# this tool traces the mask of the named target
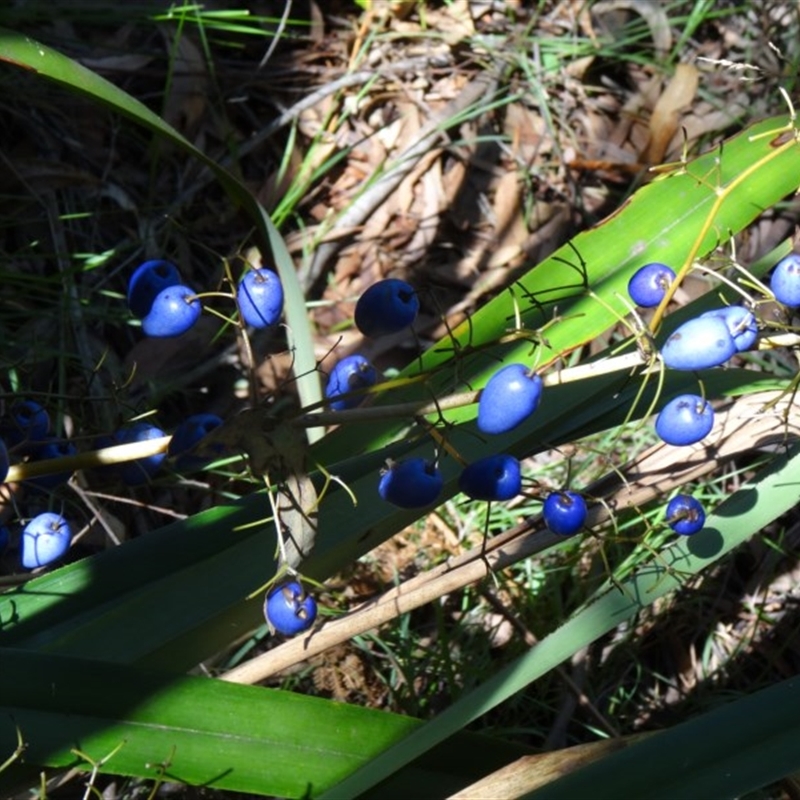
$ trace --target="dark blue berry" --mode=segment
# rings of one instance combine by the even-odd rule
[[[477,424],[480,431],[487,434],[500,434],[512,430],[530,416],[538,407],[541,397],[543,385],[542,379],[523,364],[515,363],[501,368],[492,376],[481,393],[479,398]]]
[[[672,498],[667,505],[666,514],[667,523],[677,533],[681,535],[693,535],[703,528],[705,521],[705,512],[700,502],[691,496],[679,494]]]
[[[711,316],[716,316],[724,321],[734,342],[737,352],[743,352],[749,350],[755,345],[758,335],[758,330],[755,316],[751,311],[742,306],[728,306],[723,308],[712,310],[701,315],[700,319]]]
[[[9,528],[5,525],[0,525],[0,554],[1,556],[6,549],[10,541],[10,532]]]
[[[474,500],[497,501],[509,500],[519,494],[521,490],[521,475],[520,462],[514,456],[499,454],[482,458],[466,466],[459,477],[459,490]]]
[[[549,494],[545,500],[542,513],[547,528],[555,534],[568,536],[577,533],[584,525],[587,515],[587,507],[584,498],[579,494],[569,491],[560,491]]]
[[[305,631],[313,625],[317,615],[317,604],[313,597],[305,591],[299,581],[291,579],[277,585],[268,592],[265,601],[264,611],[266,620],[273,630],[287,636],[291,636]]]
[[[77,447],[68,440],[50,438],[33,443],[30,453],[32,461],[38,461],[71,457],[77,454]],[[71,476],[72,472],[68,471],[27,479],[24,484],[45,492],[50,491],[67,482]]]
[[[654,262],[641,267],[631,278],[628,285],[628,291],[633,302],[642,307],[654,307],[660,304],[676,276],[675,272],[665,264]]]
[[[4,481],[8,473],[10,465],[9,456],[7,449],[4,442],[0,439],[0,484]]]
[[[50,418],[48,412],[38,403],[32,400],[18,400],[13,403],[9,410],[9,419],[2,424],[2,432],[7,445],[13,447],[25,441],[33,442],[45,439],[50,429]]]
[[[679,446],[684,446],[696,443],[706,437],[711,431],[714,421],[714,413],[711,404],[699,396],[692,394],[683,394],[669,401],[658,414],[655,425],[656,432],[661,439],[668,444]]]
[[[412,324],[419,310],[420,304],[415,290],[411,285],[401,279],[385,279],[370,286],[361,296],[357,302],[355,310],[355,325],[365,336],[374,337],[396,333],[405,329]]]
[[[157,472],[166,457],[166,453],[162,452],[149,456],[120,464],[118,471],[121,481],[130,486],[137,486],[148,482]],[[117,444],[125,444],[156,439],[166,436],[163,430],[147,422],[138,422],[117,432],[114,437]]]
[[[792,253],[780,260],[775,267],[770,280],[770,287],[777,301],[791,308],[800,307],[800,254]]]
[[[334,398],[374,386],[378,381],[378,373],[374,366],[363,356],[356,354],[344,358],[335,365],[331,372],[325,388],[325,397],[334,401],[329,404],[332,410],[338,411],[357,407],[363,400],[366,395],[358,395],[338,400]]]
[[[237,291],[237,301],[242,318],[245,323],[259,329],[269,327],[276,324],[280,318],[283,309],[284,295],[283,289],[279,276],[271,270],[266,268],[247,270],[240,282]]]
[[[171,286],[180,284],[181,278],[176,266],[169,262],[162,260],[151,260],[144,263],[135,270],[128,283],[127,301],[129,309],[137,318],[144,318],[150,311],[155,297],[163,290]]]
[[[62,515],[51,512],[45,512],[32,519],[23,529],[21,545],[21,556],[22,566],[27,569],[32,569],[48,565],[62,556],[68,549],[72,535],[71,527]]]
[[[733,356],[738,351],[725,320],[717,316],[705,316],[692,319],[678,327],[666,341],[661,351],[662,359],[667,367],[680,370],[697,370],[719,366]]]
[[[154,299],[150,310],[142,321],[142,327],[145,334],[150,337],[163,338],[179,336],[187,331],[196,323],[200,316],[202,308],[201,302],[193,290],[186,286],[180,284],[164,288]]]
[[[382,473],[379,484],[379,494],[384,500],[402,508],[416,508],[428,506],[436,500],[443,488],[443,478],[435,462],[419,457],[414,457],[394,462]]]
[[[193,455],[190,451],[206,436],[224,422],[218,415],[203,413],[190,416],[177,427],[173,434],[168,447],[168,457],[177,457],[176,467],[179,471],[202,468],[208,461],[208,459]],[[218,453],[222,455],[222,446]]]

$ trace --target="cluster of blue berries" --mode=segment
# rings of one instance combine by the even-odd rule
[[[25,458],[31,461],[47,460],[72,455],[76,452],[73,444],[52,435],[50,416],[45,408],[33,400],[19,399],[13,403],[0,424],[0,483],[6,480],[12,460]],[[49,511],[42,511],[33,515],[21,528],[19,550],[21,565],[27,569],[34,569],[51,563],[62,557],[68,549],[72,539],[72,528],[62,514]],[[69,474],[43,476],[26,480],[20,492],[15,493],[14,507],[18,509],[24,493],[31,496],[35,508],[41,495],[50,492],[60,483],[68,479]],[[14,537],[9,526],[3,523],[0,527],[0,554],[6,549]]]
[[[479,397],[477,423],[478,429],[486,435],[498,435],[510,432],[531,416],[539,406],[544,385],[541,377],[527,365],[514,363],[499,368],[490,378]],[[355,322],[364,335],[377,336],[399,332],[412,324],[420,305],[413,287],[399,279],[389,279],[375,284],[361,296],[356,307]],[[429,506],[437,500],[443,488],[443,477],[435,460],[418,457],[412,457],[388,463],[379,480],[378,491],[383,499],[401,508],[411,509]],[[509,454],[495,454],[478,460],[466,466],[459,477],[459,489],[471,499],[486,501],[508,501],[522,492],[521,468],[519,460]],[[564,535],[572,535],[584,526],[588,511],[584,498],[573,492],[554,492],[544,500],[543,517],[550,531]]]
[[[141,319],[143,332],[150,337],[173,337],[181,335],[193,327],[200,317],[202,310],[201,296],[182,283],[178,268],[170,262],[162,260],[150,260],[139,266],[129,280],[127,296],[128,307],[133,315]],[[243,322],[255,328],[265,328],[275,325],[280,318],[283,308],[283,288],[277,273],[267,268],[247,270],[239,282],[236,291],[235,299]]]
[[[729,306],[709,311],[682,324],[668,337],[659,354],[666,368],[694,371],[716,367],[757,345],[758,324],[752,309],[745,306]],[[194,326],[202,312],[202,296],[183,283],[178,269],[168,261],[151,260],[136,268],[128,284],[127,301],[131,313],[140,319],[144,334],[153,337],[177,337]],[[487,437],[505,434],[521,425],[539,408],[544,388],[542,377],[528,365],[513,362],[497,369],[478,396],[477,429]],[[6,477],[12,459],[51,459],[76,454],[74,444],[51,435],[48,412],[34,401],[21,400],[14,403],[0,427],[0,481]],[[421,307],[416,289],[403,280],[380,280],[361,295],[355,309],[355,324],[364,336],[372,338],[400,333],[412,326]],[[444,486],[437,458],[413,457],[390,462],[379,478],[378,493],[384,500],[407,510],[434,505]],[[206,466],[193,452],[198,442],[223,423],[212,413],[189,416],[173,433],[167,451],[115,467],[118,478],[133,487],[150,481],[169,457],[180,472]],[[520,461],[509,453],[491,454],[466,465],[459,476],[459,490],[476,501],[509,502],[524,491]],[[712,404],[702,395],[683,394],[668,400],[657,416],[654,430],[663,441],[676,447],[694,444],[709,436],[715,422]],[[281,317],[284,299],[280,278],[269,268],[248,269],[237,284],[234,298],[243,324],[258,328],[274,326]],[[47,510],[31,518],[22,529],[20,553],[23,566],[32,569],[52,563],[65,555],[72,538],[71,526],[62,514]],[[265,600],[265,614],[271,629],[291,636],[308,629],[316,621],[317,603],[294,574],[271,588]],[[332,410],[341,411],[357,407],[379,380],[379,371],[360,353],[342,358],[330,371],[324,392]],[[550,532],[570,537],[585,527],[589,511],[584,495],[567,489],[549,492],[543,499],[542,517]],[[677,277],[666,264],[652,263],[639,268],[627,285],[631,299],[640,307],[651,308],[661,304]],[[666,505],[666,523],[679,535],[691,535],[702,529],[706,517],[701,503],[691,495],[677,494]],[[800,256],[792,254],[776,265],[770,286],[777,301],[790,308],[800,308]],[[164,431],[149,422],[137,422],[94,442],[98,448],[164,437]],[[33,489],[50,492],[69,477],[69,473],[27,480]],[[0,525],[0,548],[9,540],[9,529]]]

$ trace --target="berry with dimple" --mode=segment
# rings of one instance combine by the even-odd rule
[[[34,443],[31,453],[32,462],[76,456],[78,447],[68,440],[50,438]],[[24,484],[43,491],[51,491],[68,481],[73,472],[67,471],[26,479]]]
[[[267,622],[273,630],[284,635],[291,636],[306,631],[315,621],[317,614],[317,604],[313,597],[307,593],[299,581],[295,579],[290,579],[279,584],[268,591],[265,601],[264,611]]]
[[[659,306],[676,276],[675,272],[667,265],[658,262],[654,262],[641,267],[631,278],[628,284],[628,293],[635,304],[645,308]]]
[[[413,457],[391,463],[381,476],[378,490],[381,498],[401,508],[418,508],[427,506],[434,502],[441,492],[443,485],[443,478],[435,462],[419,457]]]
[[[677,533],[681,535],[693,535],[703,528],[705,521],[705,512],[700,502],[692,496],[679,494],[672,498],[667,505],[666,514],[667,523]]]
[[[45,512],[33,518],[23,529],[21,544],[21,559],[23,568],[32,569],[48,565],[62,556],[68,550],[72,535],[71,527],[65,518],[59,514],[51,512]]]
[[[692,394],[683,394],[669,401],[658,414],[655,425],[656,432],[661,439],[668,444],[679,446],[691,445],[705,438],[711,431],[714,421],[714,413],[711,404],[702,397]]]
[[[800,254],[792,253],[779,261],[774,269],[770,279],[770,287],[777,301],[789,307],[794,308],[800,307]]]
[[[150,311],[154,300],[159,293],[166,288],[180,284],[181,278],[177,267],[172,263],[162,260],[150,260],[142,264],[135,270],[128,283],[127,302],[132,313],[139,318],[145,317]]]
[[[378,379],[378,372],[368,359],[361,355],[355,354],[344,358],[335,365],[331,372],[325,388],[325,397],[334,401],[329,404],[332,410],[338,411],[357,407],[363,400],[366,395],[355,395],[351,397],[340,399],[335,399],[349,393],[368,388],[375,385]]]
[[[721,365],[737,352],[737,348],[725,320],[717,316],[706,316],[692,319],[679,326],[668,338],[661,350],[662,359],[667,367],[680,370],[699,370]]]
[[[6,443],[13,447],[25,441],[31,442],[40,441],[46,437],[50,429],[50,417],[45,408],[35,401],[31,400],[18,400],[13,403],[9,410],[9,419],[3,423],[1,429]]]
[[[587,517],[587,508],[585,500],[580,494],[569,491],[558,491],[548,495],[544,502],[542,514],[547,528],[555,534],[568,536],[577,533],[583,526]]]
[[[520,462],[514,456],[502,454],[482,458],[466,466],[460,475],[458,484],[460,491],[475,500],[496,501],[503,501],[511,499],[521,492],[521,475]]]
[[[165,451],[121,464],[118,469],[119,478],[128,486],[137,486],[148,482],[156,473],[166,457]],[[166,436],[163,430],[147,422],[138,422],[118,431],[114,437],[116,444],[126,444],[156,439]]]
[[[201,301],[193,290],[181,283],[164,289],[156,296],[148,313],[142,320],[142,328],[147,337],[164,338],[179,336],[189,330],[199,319],[202,309]]]
[[[399,332],[410,326],[416,317],[420,307],[416,291],[411,285],[401,279],[384,279],[370,286],[360,297],[356,305],[354,318],[356,326],[365,336],[376,337]]]
[[[492,376],[482,391],[479,398],[477,424],[479,431],[488,434],[499,434],[508,432],[518,426],[536,410],[540,402],[543,386],[542,378],[523,364],[515,363],[501,368]]]
[[[265,328],[276,324],[280,318],[283,309],[284,295],[283,289],[279,276],[273,271],[267,268],[247,270],[238,286],[236,296],[241,315],[245,323],[256,328]]]
[[[169,444],[167,454],[170,458],[177,457],[176,467],[179,471],[202,468],[209,460],[195,455],[190,452],[203,438],[222,425],[223,421],[219,416],[209,413],[203,413],[189,416],[175,429]],[[218,455],[222,454],[223,448],[220,444]]]
[[[743,352],[749,350],[755,345],[758,335],[758,330],[755,316],[750,310],[742,306],[733,305],[702,313],[700,318],[717,317],[724,321],[733,340],[737,352]]]

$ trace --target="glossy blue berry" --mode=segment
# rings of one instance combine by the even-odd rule
[[[689,320],[677,328],[666,341],[661,351],[662,359],[667,367],[680,370],[699,370],[721,365],[737,352],[736,345],[725,320],[717,316],[705,316]]]
[[[667,505],[666,514],[667,523],[677,533],[681,535],[693,535],[703,528],[705,521],[705,512],[700,502],[692,496],[679,494],[672,498]]]
[[[503,453],[482,458],[466,466],[459,477],[459,490],[474,500],[497,501],[503,501],[511,499],[521,492],[521,475],[520,462],[514,457]]]
[[[410,326],[417,316],[420,306],[416,291],[411,285],[401,279],[386,279],[373,284],[360,296],[355,309],[355,325],[365,336],[376,337],[399,332]]]
[[[357,407],[364,399],[365,395],[356,395],[342,399],[334,399],[349,393],[368,388],[375,385],[378,379],[378,372],[368,359],[361,355],[355,354],[344,358],[335,365],[331,372],[325,388],[325,397],[334,401],[329,404],[332,410],[338,411]]]
[[[757,341],[758,333],[756,318],[750,310],[742,306],[733,305],[703,313],[700,318],[717,316],[724,321],[734,342],[737,352],[743,352],[751,349]]]
[[[33,442],[45,439],[50,429],[50,418],[48,412],[38,403],[32,400],[18,400],[13,403],[9,410],[8,419],[2,424],[2,432],[7,445],[13,447],[23,442]]]
[[[283,309],[284,295],[283,289],[279,276],[271,270],[266,268],[247,270],[240,282],[237,291],[237,301],[242,318],[245,323],[259,329],[269,327],[276,324],[279,320]]]
[[[287,636],[291,636],[305,631],[311,627],[317,617],[317,604],[313,597],[307,593],[298,580],[290,579],[279,584],[268,591],[265,601],[264,611],[266,620],[273,630]]]
[[[669,401],[658,414],[655,425],[656,432],[661,439],[668,444],[679,446],[691,445],[705,438],[711,431],[714,421],[714,413],[711,404],[698,395],[690,394],[683,394]]]
[[[157,472],[166,457],[166,453],[162,452],[149,456],[120,464],[118,470],[119,477],[124,483],[130,486],[137,486],[148,482]],[[150,440],[166,436],[163,430],[147,422],[137,422],[117,432],[114,437],[117,444],[125,444]]]
[[[770,287],[777,301],[791,308],[800,307],[800,254],[792,253],[780,260],[775,267],[770,280]]]
[[[170,441],[167,454],[169,458],[177,457],[176,468],[180,470],[199,469],[207,463],[209,459],[193,455],[190,451],[206,436],[221,425],[223,421],[218,415],[207,413],[201,413],[189,417],[180,424],[174,432]],[[222,455],[222,445],[217,454]]]
[[[645,265],[635,272],[628,284],[628,292],[633,302],[642,307],[654,307],[660,304],[676,276],[675,272],[665,264],[654,262]]]
[[[148,313],[142,320],[142,328],[147,337],[162,338],[179,336],[189,330],[199,319],[202,309],[202,305],[200,300],[192,289],[182,284],[178,284],[164,289],[156,296]]]
[[[21,544],[21,556],[22,566],[27,569],[32,569],[48,565],[63,556],[69,547],[72,536],[71,527],[65,518],[59,514],[51,512],[45,512],[33,518],[23,529]]]
[[[502,434],[515,428],[531,415],[539,405],[543,387],[543,381],[539,375],[531,372],[526,365],[515,363],[501,368],[492,376],[479,396],[477,426],[480,431],[487,434]]]
[[[50,438],[34,443],[31,455],[32,461],[39,461],[71,457],[77,454],[77,447],[68,440]],[[25,485],[44,491],[50,491],[67,482],[72,474],[71,470],[38,477],[27,479]]]
[[[553,533],[566,536],[576,534],[583,526],[587,517],[587,507],[584,498],[579,494],[569,491],[560,491],[549,494],[545,500],[542,513],[547,528]]]
[[[177,267],[172,263],[162,260],[150,260],[142,264],[135,270],[128,283],[127,299],[128,307],[137,318],[144,318],[150,311],[155,297],[163,290],[171,286],[180,284],[181,278]]]
[[[391,463],[381,476],[378,490],[381,498],[399,507],[408,509],[428,506],[436,500],[443,488],[443,478],[435,462],[419,457],[414,457]]]

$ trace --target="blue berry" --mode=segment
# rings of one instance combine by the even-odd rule
[[[34,461],[57,459],[77,455],[77,447],[68,440],[50,438],[35,443],[31,455]],[[24,484],[46,492],[52,490],[68,481],[72,473],[68,471],[27,479]]]
[[[167,454],[170,458],[178,456],[176,466],[179,471],[201,468],[207,463],[208,459],[193,455],[190,451],[206,436],[224,422],[217,414],[203,413],[190,416],[179,425],[174,432],[170,441]],[[222,451],[221,445],[219,451],[220,455]]]
[[[691,496],[679,494],[672,498],[667,505],[666,514],[667,523],[677,533],[681,535],[693,535],[703,528],[705,521],[705,512],[700,502]]]
[[[775,267],[770,280],[770,287],[777,301],[791,308],[800,307],[800,254],[792,253],[780,260]]]
[[[356,407],[364,400],[364,395],[355,395],[348,398],[336,400],[334,399],[345,394],[374,386],[378,379],[378,372],[368,359],[363,356],[356,354],[344,358],[335,365],[331,372],[325,388],[325,397],[334,401],[329,404],[332,410],[339,411]]]
[[[541,398],[543,382],[539,375],[531,372],[524,364],[514,363],[501,368],[492,376],[479,396],[477,426],[480,431],[487,434],[501,434],[514,429],[532,414],[538,406]]]
[[[142,320],[142,327],[145,334],[150,337],[162,338],[179,336],[187,331],[196,323],[200,316],[202,308],[201,302],[193,290],[183,284],[177,284],[164,289],[156,296],[148,313]]]
[[[0,484],[4,481],[8,473],[10,465],[9,456],[7,449],[4,442],[0,439]]]
[[[711,431],[714,421],[714,413],[711,404],[699,396],[691,394],[683,394],[669,401],[658,414],[655,425],[656,432],[661,439],[668,444],[679,446],[684,446],[696,443],[706,437]]]
[[[443,488],[443,478],[435,462],[419,457],[414,457],[392,463],[381,475],[378,492],[383,499],[399,507],[408,509],[428,506],[436,500]]]
[[[728,306],[723,308],[717,309],[701,314],[700,318],[711,317],[718,317],[724,321],[734,342],[737,352],[743,352],[749,350],[755,345],[758,335],[758,330],[755,316],[751,311],[742,306]]]
[[[8,527],[4,525],[0,525],[0,554],[1,556],[6,549],[10,541],[10,531]]]
[[[25,441],[33,442],[45,439],[50,429],[50,418],[48,412],[38,403],[32,400],[18,400],[13,403],[9,411],[9,420],[2,425],[2,430],[6,443],[13,447]]]
[[[725,320],[717,316],[705,316],[689,320],[677,328],[666,341],[661,351],[662,360],[667,367],[680,370],[697,370],[719,366],[733,356],[738,351]]]
[[[399,332],[410,326],[418,313],[420,305],[416,292],[411,285],[401,279],[386,279],[373,284],[360,296],[355,309],[355,325],[365,335],[373,338]]]
[[[676,276],[675,272],[665,264],[654,262],[641,267],[631,278],[628,284],[628,292],[633,302],[642,307],[654,307],[660,304]]]
[[[121,480],[129,486],[137,486],[148,482],[156,473],[166,457],[166,453],[162,452],[154,455],[120,464],[118,472]],[[147,422],[138,422],[117,432],[114,437],[117,444],[125,444],[161,438],[166,435],[161,429]]]
[[[587,507],[584,498],[579,494],[569,491],[560,491],[549,494],[545,500],[542,513],[547,528],[555,534],[568,536],[577,533],[584,525],[587,515]]]
[[[128,307],[136,317],[143,318],[150,312],[154,299],[163,289],[180,284],[181,278],[177,268],[174,264],[163,260],[152,260],[143,263],[135,270],[128,283],[127,299]]]
[[[48,565],[62,556],[68,550],[72,535],[71,527],[62,515],[51,512],[45,512],[32,519],[23,529],[21,545],[21,556],[22,566],[27,569],[32,569]]]
[[[237,301],[242,318],[245,323],[259,329],[269,327],[276,324],[280,318],[283,309],[284,295],[283,288],[278,275],[270,269],[262,268],[247,271],[240,282],[237,291]]]
[[[272,629],[284,635],[291,636],[305,631],[313,625],[317,615],[317,604],[313,597],[306,592],[298,580],[292,579],[275,586],[267,594],[264,608],[265,618]]]
[[[521,473],[519,460],[510,455],[500,454],[482,458],[466,466],[459,477],[459,490],[474,500],[497,501],[503,501],[511,499],[521,492]]]

